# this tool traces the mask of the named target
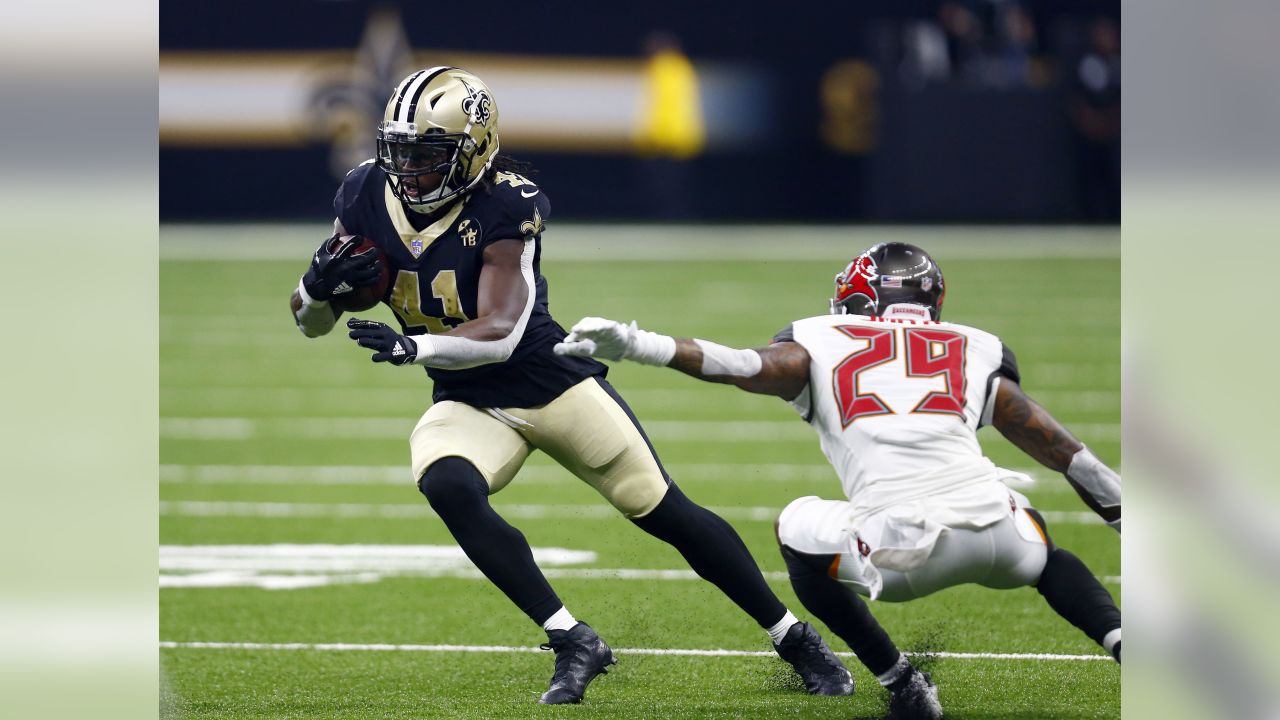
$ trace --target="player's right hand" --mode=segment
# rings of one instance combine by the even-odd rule
[[[561,355],[596,357],[615,361],[624,358],[633,347],[638,329],[634,321],[629,325],[598,317],[586,317],[573,326],[570,332],[563,341],[554,346],[554,352]]]
[[[325,240],[316,251],[309,267],[302,280],[302,285],[311,298],[318,301],[328,301],[343,293],[350,292],[357,287],[371,284],[378,279],[380,269],[376,253],[368,252],[358,255],[351,255],[358,244],[358,240],[349,240],[332,247],[335,236]]]

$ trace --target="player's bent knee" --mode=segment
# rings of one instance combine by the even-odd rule
[[[488,486],[483,477],[472,463],[461,457],[451,456],[439,460],[430,465],[418,481],[419,490],[438,513],[459,504],[465,504],[488,496]]]
[[[636,474],[606,487],[598,487],[599,492],[627,519],[634,520],[645,517],[661,504],[668,492],[668,485],[665,479],[658,475]]]
[[[774,522],[775,536],[780,546],[788,546],[794,550],[807,552],[818,549],[814,548],[809,526],[815,518],[812,511],[816,504],[823,503],[817,496],[806,496],[794,500],[784,507]]]

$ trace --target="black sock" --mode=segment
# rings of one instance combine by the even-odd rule
[[[563,606],[534,561],[532,552],[525,537],[496,513],[488,502],[488,486],[483,477],[470,462],[458,457],[447,457],[432,464],[419,481],[419,488],[435,511],[442,519],[466,555],[481,571],[494,584],[537,624],[541,625]]]
[[[1101,646],[1107,633],[1121,627],[1121,614],[1110,594],[1101,583],[1077,557],[1062,548],[1056,548],[1050,552],[1044,569],[1036,587],[1056,612]]]
[[[827,570],[834,559],[834,555],[816,555],[801,553],[783,544],[781,549],[795,593],[805,608],[848,644],[858,658],[873,674],[880,676],[892,669],[899,659],[900,653],[893,641],[871,613],[864,600],[853,590],[828,575]]]
[[[786,613],[786,608],[767,585],[757,565],[736,531],[724,519],[690,501],[673,482],[663,499],[654,510],[642,517],[632,518],[632,522],[648,533],[674,546],[698,575],[716,586],[760,625],[767,628],[778,622]]]

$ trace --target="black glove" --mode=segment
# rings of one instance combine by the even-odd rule
[[[384,323],[353,318],[348,320],[347,325],[350,330],[349,337],[357,342],[359,346],[379,351],[370,357],[375,362],[389,362],[399,366],[410,363],[415,359],[418,349],[416,343],[411,338],[400,334]]]
[[[302,284],[308,295],[318,301],[330,301],[336,296],[377,281],[381,269],[376,252],[369,251],[359,255],[351,255],[360,240],[354,238],[341,244],[331,252],[328,247],[334,238],[330,237],[323,242],[314,255],[310,266],[302,279]]]

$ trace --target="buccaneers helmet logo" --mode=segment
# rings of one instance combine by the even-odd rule
[[[858,294],[866,296],[871,303],[878,306],[878,294],[876,289],[870,284],[870,280],[877,277],[877,266],[874,260],[867,254],[863,254],[851,262],[837,278],[837,291],[835,299],[837,303]]]

